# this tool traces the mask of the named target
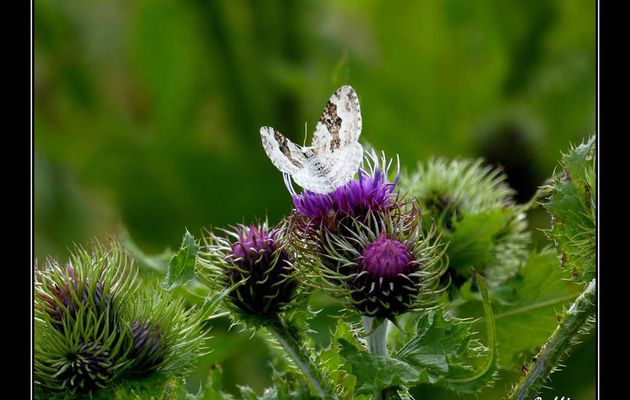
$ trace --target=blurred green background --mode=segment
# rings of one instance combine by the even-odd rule
[[[65,256],[70,245],[126,229],[145,252],[155,253],[178,246],[185,228],[196,234],[204,227],[219,226],[266,217],[275,223],[292,208],[280,174],[266,157],[257,132],[262,125],[273,125],[295,142],[303,143],[305,121],[311,132],[329,95],[342,84],[352,84],[360,97],[363,119],[362,140],[392,156],[399,153],[402,166],[408,169],[431,156],[480,157],[504,167],[521,201],[526,201],[553,170],[561,151],[595,132],[595,3],[583,0],[498,1],[403,1],[107,0],[82,1],[42,0],[35,2],[35,256]],[[224,330],[226,324],[213,329],[215,336],[227,338],[206,362],[219,361],[224,365],[226,389],[234,390],[236,384],[248,384],[260,392],[269,382],[269,351],[262,341]],[[549,395],[569,395],[573,400],[594,398],[595,358],[593,338],[588,338],[567,363],[569,367],[555,377]],[[481,398],[499,398],[512,379],[507,376]],[[450,398],[454,396],[426,388],[433,398]],[[534,228],[545,224],[539,215],[531,215]]]

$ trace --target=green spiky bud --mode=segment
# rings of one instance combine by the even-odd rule
[[[420,164],[415,172],[401,177],[401,192],[405,193],[418,201],[422,209],[426,223],[436,222],[444,241],[448,244],[449,272],[456,283],[470,278],[473,268],[485,275],[490,283],[498,283],[515,274],[527,252],[529,233],[525,231],[527,226],[524,211],[515,204],[514,192],[506,182],[506,177],[501,170],[482,165],[482,161],[458,160],[448,162],[442,159],[436,159]]]
[[[95,243],[91,253],[77,246],[66,265],[49,259],[43,267],[37,267],[35,274],[35,340],[34,347],[35,363],[34,374],[36,385],[47,393],[62,393],[68,397],[75,397],[106,386],[130,365],[126,358],[131,340],[131,333],[126,324],[119,319],[119,311],[126,297],[133,292],[136,271],[131,268],[131,261],[118,242],[112,241],[108,247]]]
[[[560,164],[560,169],[555,172],[550,182],[545,188],[549,194],[541,203],[550,214],[552,219],[551,229],[546,230],[547,236],[552,240],[560,256],[561,265],[568,273],[572,279],[581,282],[587,282],[595,277],[596,215],[596,192],[595,187],[596,145],[594,136],[587,141],[571,149],[569,153],[563,155]]]

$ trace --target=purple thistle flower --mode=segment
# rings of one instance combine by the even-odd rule
[[[357,266],[354,273],[349,276],[353,277],[348,283],[355,306],[360,312],[366,315],[382,318],[390,318],[409,309],[422,288],[422,282],[417,273],[423,265],[415,258],[410,248],[410,244],[388,237],[383,232],[379,238],[367,244],[363,249],[360,257],[356,260]]]
[[[383,233],[380,238],[366,246],[362,253],[360,264],[364,271],[377,278],[392,278],[409,271],[414,266],[413,257],[406,245],[397,240],[387,238]]]
[[[391,162],[387,163],[385,154],[380,161],[374,151],[370,154],[371,161],[368,160],[369,172],[363,169],[358,170],[358,179],[351,181],[328,194],[318,194],[306,190],[301,194],[292,195],[293,204],[298,212],[316,222],[320,222],[329,216],[340,213],[345,216],[358,217],[364,217],[370,211],[382,212],[397,207],[394,190],[399,178],[398,172],[393,183],[388,180],[388,173]]]

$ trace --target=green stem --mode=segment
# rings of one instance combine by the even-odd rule
[[[585,325],[595,314],[595,303],[596,281],[594,278],[563,315],[559,324],[554,332],[528,366],[524,375],[508,396],[508,399],[522,400],[534,398],[546,380],[560,363],[562,358],[571,346],[575,339],[582,331]]]
[[[368,350],[371,354],[381,356],[387,356],[387,340],[388,320],[380,320],[375,318],[362,316],[362,318],[368,346]]]
[[[389,321],[370,317],[363,316],[361,319],[366,333],[367,346],[369,353],[379,356],[387,357],[387,334]],[[386,388],[376,395],[374,395],[373,400],[384,400],[388,399],[392,389]]]
[[[338,397],[333,388],[325,378],[318,366],[310,356],[308,351],[304,346],[297,329],[294,327],[279,319],[275,319],[268,323],[266,327],[275,337],[293,361],[304,374],[320,397],[324,399],[332,399],[337,400]]]

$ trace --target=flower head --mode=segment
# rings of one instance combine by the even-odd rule
[[[229,305],[243,317],[260,317],[271,316],[287,309],[296,296],[297,283],[291,255],[284,245],[284,228],[268,228],[266,224],[253,224],[249,226],[239,225],[225,232],[226,238],[211,233],[207,247],[208,250],[200,272],[201,279],[211,287],[232,288],[228,296]]]
[[[414,261],[411,253],[405,244],[394,239],[389,239],[383,232],[378,239],[368,244],[363,250],[360,264],[363,270],[369,274],[376,277],[392,278],[405,273],[413,267]]]

